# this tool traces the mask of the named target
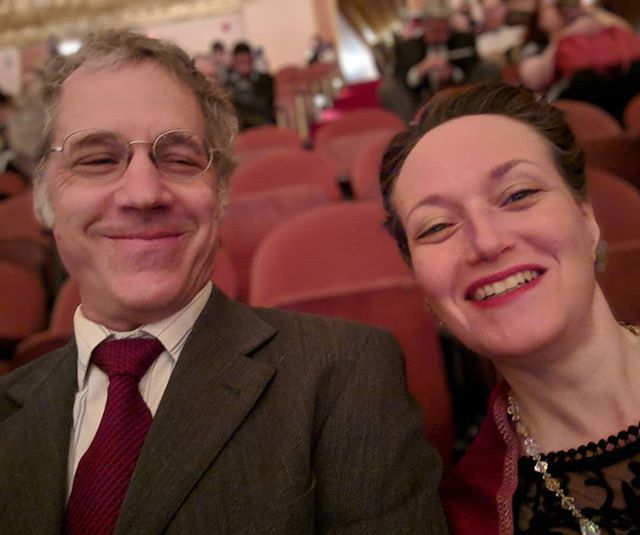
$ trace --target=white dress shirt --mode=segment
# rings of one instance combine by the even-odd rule
[[[86,318],[82,312],[82,306],[77,307],[74,317],[74,330],[78,352],[77,369],[78,391],[75,397],[73,412],[73,425],[69,450],[68,465],[67,494],[70,493],[76,469],[80,460],[89,447],[96,433],[105,408],[109,381],[107,375],[96,366],[89,362],[93,349],[107,338],[126,338],[155,337],[161,342],[165,349],[154,362],[141,380],[139,386],[142,397],[154,416],[176,363],[196,320],[202,311],[211,293],[212,286],[209,282],[183,309],[160,321],[144,325],[133,331],[125,332],[115,332]]]

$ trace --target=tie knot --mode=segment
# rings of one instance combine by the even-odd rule
[[[164,349],[160,341],[155,338],[133,338],[104,341],[95,348],[92,354],[92,362],[110,377],[117,375],[126,375],[135,377],[138,382],[144,375],[155,360]]]

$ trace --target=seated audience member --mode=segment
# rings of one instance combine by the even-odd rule
[[[229,69],[229,56],[225,44],[219,40],[215,40],[210,47],[210,57],[216,71],[216,76],[220,85],[224,85],[226,83]]]
[[[451,31],[448,20],[451,13],[450,9],[439,4],[426,3],[421,24],[422,36],[398,41],[395,48],[395,76],[402,88],[410,94],[416,108],[430,95],[439,89],[447,86],[471,82],[483,76],[481,66],[475,48],[475,37],[470,33],[455,33]]]
[[[437,455],[421,439],[422,418],[406,392],[402,355],[392,336],[378,329],[330,319],[249,307],[227,298],[209,283],[218,244],[218,231],[232,170],[231,145],[237,123],[226,94],[210,84],[184,52],[172,44],[123,30],[91,35],[75,55],[58,57],[45,74],[44,94],[48,120],[42,139],[42,158],[34,186],[38,216],[53,232],[61,259],[80,289],[81,301],[74,318],[74,336],[68,345],[0,378],[0,532],[15,534],[177,534],[446,533],[437,493],[440,465]]]
[[[640,90],[640,40],[626,22],[613,14],[593,6],[587,7],[578,0],[557,0],[556,4],[546,3],[544,10],[548,19],[559,18],[560,28],[553,28],[549,36],[550,44],[539,54],[524,58],[520,65],[520,76],[525,85],[538,92],[547,92],[550,98],[563,98],[587,101],[601,107],[620,120],[626,103]],[[556,9],[556,16],[551,15]]]
[[[594,276],[599,229],[586,195],[584,157],[560,111],[525,88],[495,83],[446,90],[434,96],[417,122],[392,140],[382,160],[381,187],[387,215],[387,224],[426,295],[426,303],[447,329],[467,347],[490,360],[503,378],[492,395],[488,413],[473,444],[443,486],[443,500],[453,533],[474,535],[566,533],[583,535],[633,533],[638,524],[640,441],[640,328],[617,323]]]
[[[231,64],[228,74],[226,86],[230,91],[232,100],[238,114],[241,130],[256,126],[275,123],[274,102],[274,86],[273,79],[269,74],[260,72],[254,68],[254,60],[251,48],[247,43],[241,42],[235,45],[231,58]]]
[[[521,45],[524,39],[526,30],[524,26],[506,25],[507,7],[503,0],[485,0],[483,7],[484,9],[484,23],[482,27],[482,31],[476,36],[477,51],[482,60],[502,66],[507,62],[509,52],[513,49]]]
[[[199,54],[194,57],[194,63],[196,68],[202,73],[204,77],[208,80],[215,86],[221,85],[218,76],[218,72],[216,69],[211,56],[207,54]]]

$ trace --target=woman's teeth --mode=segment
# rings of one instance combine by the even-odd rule
[[[476,289],[471,297],[476,301],[481,301],[490,297],[496,297],[513,290],[521,286],[530,282],[539,276],[541,272],[537,270],[527,270],[509,276],[502,280],[491,283]]]

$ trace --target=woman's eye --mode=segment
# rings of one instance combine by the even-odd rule
[[[417,239],[421,239],[434,236],[443,231],[452,225],[448,223],[438,223],[427,228],[422,231],[417,237]]]
[[[524,189],[518,190],[510,194],[506,199],[503,204],[504,205],[512,204],[528,197],[540,191],[539,189],[528,188],[530,189]]]

